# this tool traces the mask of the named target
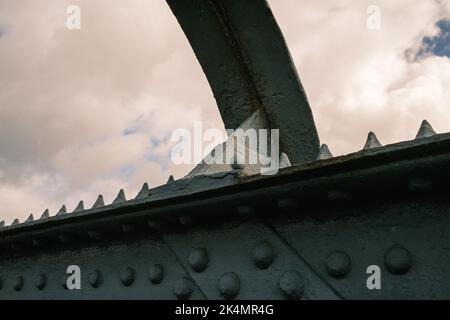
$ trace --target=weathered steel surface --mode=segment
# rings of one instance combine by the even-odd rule
[[[450,278],[450,256],[448,243],[450,243],[450,200],[444,195],[435,194],[429,198],[417,194],[418,199],[406,198],[383,200],[375,197],[357,205],[352,203],[353,208],[347,206],[340,210],[334,210],[335,217],[331,220],[323,209],[309,209],[310,216],[304,220],[296,218],[279,220],[274,223],[276,229],[315,270],[345,299],[450,299],[450,289],[448,285]],[[381,269],[381,290],[368,290],[366,280],[369,276],[366,271],[369,265],[378,265]],[[334,264],[335,269],[326,268]]]
[[[273,129],[280,129],[280,143],[281,151],[287,154],[293,164],[313,160],[319,148],[319,141],[311,110],[282,34],[268,5],[266,0],[206,0],[167,0],[189,40],[211,86],[224,122],[227,129],[235,129],[251,116],[257,110],[263,111]]]
[[[111,204],[105,205],[102,195],[88,210],[82,200],[72,212],[64,206],[53,216],[47,209],[37,221],[32,214],[23,224],[16,219],[9,227],[0,222],[0,299],[329,299],[450,298],[450,250],[450,201],[448,197],[450,176],[450,134],[436,135],[429,123],[424,121],[415,140],[382,147],[374,133],[370,133],[363,151],[334,159],[327,145],[318,150],[318,140],[310,109],[280,31],[265,0],[168,0],[190,41],[214,91],[226,127],[235,128],[257,111],[262,109],[271,127],[281,129],[282,149],[296,165],[282,170],[275,176],[245,176],[238,167],[233,171],[193,177],[176,181],[171,176],[166,185],[151,189],[146,183],[135,199],[128,200],[122,189]],[[382,268],[382,290],[368,290],[366,268],[376,264]],[[81,269],[81,290],[68,290],[65,284],[68,265],[78,265]]]
[[[0,261],[1,299],[96,299],[100,298],[175,299],[333,299],[450,298],[450,288],[446,285],[450,277],[448,245],[450,241],[450,202],[448,198],[450,173],[450,134],[444,134],[388,146],[368,149],[346,156],[313,162],[285,169],[275,176],[240,177],[236,172],[213,177],[201,177],[173,182],[160,188],[145,190],[138,199],[125,201],[122,191],[114,204],[0,228],[1,257]],[[66,268],[74,263],[82,268],[82,290],[67,290],[63,285]],[[382,271],[382,290],[368,290],[366,269],[369,265],[379,265]]]

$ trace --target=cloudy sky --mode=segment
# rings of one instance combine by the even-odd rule
[[[202,121],[205,127],[224,129],[209,86],[182,32],[164,0],[0,0],[0,218],[9,223],[17,216],[22,221],[32,212],[37,218],[48,207],[53,215],[64,203],[71,211],[81,199],[90,207],[99,193],[110,203],[121,187],[129,197],[134,196],[145,181],[154,186],[164,183],[171,173],[179,178],[188,172],[191,166],[176,166],[170,162],[171,132],[178,128],[192,128],[194,121]],[[367,133],[373,129],[384,144],[413,139],[422,119],[428,119],[438,133],[450,131],[450,10],[449,0],[314,0],[269,0],[270,4],[284,33],[312,107],[321,140],[337,155],[359,150],[364,144]],[[68,30],[66,9],[69,5],[78,5],[81,9],[81,30]],[[368,28],[368,20],[374,17],[368,7],[377,5],[381,11],[380,29]]]

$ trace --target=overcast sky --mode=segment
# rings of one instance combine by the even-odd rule
[[[171,173],[180,178],[191,168],[175,166],[170,162],[171,132],[178,128],[192,128],[194,121],[203,121],[205,127],[224,129],[209,86],[189,45],[164,0],[0,0],[0,218],[9,223],[17,216],[22,221],[32,212],[37,218],[48,207],[53,215],[64,203],[71,212],[79,200],[84,200],[87,207],[91,207],[98,194],[103,193],[107,202],[112,201],[120,188],[124,188],[128,197],[134,196],[145,181],[154,186],[164,183]],[[361,150],[369,130],[375,131],[383,144],[413,139],[423,118],[428,119],[438,133],[450,131],[450,18],[450,1],[444,0],[335,0],[271,0],[270,4],[284,33],[312,107],[321,140],[337,155]],[[81,7],[81,30],[66,29],[67,7],[74,4]],[[381,10],[381,30],[367,29],[367,7],[377,5]]]

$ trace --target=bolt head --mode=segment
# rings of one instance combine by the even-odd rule
[[[47,283],[47,279],[46,275],[42,274],[40,275],[38,275],[35,281],[35,285],[38,290],[43,290],[45,287]]]
[[[88,278],[90,285],[94,288],[98,288],[100,285],[102,281],[102,276],[100,271],[98,270],[94,270],[89,276],[89,280]]]
[[[342,278],[346,276],[350,272],[351,268],[351,261],[349,256],[345,252],[341,251],[335,251],[330,254],[327,259],[326,265],[327,271],[329,275],[335,278]]]
[[[306,285],[305,286],[305,281],[302,276],[301,276],[295,271],[287,271],[280,277],[279,282],[279,287],[281,291],[286,298],[294,300],[298,300],[302,298],[304,294]]]
[[[183,300],[189,299],[193,291],[193,285],[192,280],[186,277],[183,277],[176,282],[173,290],[175,295],[178,299]]]
[[[403,247],[398,245],[394,245],[386,252],[385,257],[385,265],[388,271],[393,274],[398,275],[404,274],[408,272],[412,265],[412,258],[411,254],[408,250]]]
[[[68,289],[67,285],[67,281],[68,277],[67,275],[63,275],[61,278],[61,284],[63,288],[67,290]]]
[[[192,251],[188,258],[189,262],[189,264],[192,268],[193,270],[197,272],[201,272],[207,268],[209,261],[208,253],[206,249],[202,248],[200,248],[193,251]]]
[[[129,286],[134,282],[135,278],[135,273],[133,268],[129,267],[126,268],[126,269],[122,271],[120,278],[123,285],[128,287]]]
[[[222,275],[220,279],[219,280],[219,290],[221,294],[225,299],[229,299],[230,300],[235,298],[238,294],[240,290],[240,281],[238,276],[234,273],[227,273],[223,275]]]
[[[16,291],[21,291],[24,285],[24,278],[21,276],[17,276],[15,279],[13,286],[13,289]]]
[[[151,266],[148,271],[148,275],[150,280],[153,284],[160,284],[162,281],[164,277],[164,270],[162,265],[158,264]]]
[[[275,256],[273,248],[269,242],[268,241],[264,241],[255,246],[255,247],[252,252],[252,254],[253,260],[256,266],[261,269],[266,269],[271,266],[275,258]]]

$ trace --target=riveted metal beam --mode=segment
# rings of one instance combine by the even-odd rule
[[[332,288],[325,282],[296,254],[269,228],[263,224],[256,221],[245,223],[228,223],[219,227],[207,228],[197,228],[179,232],[164,233],[163,238],[171,247],[190,275],[201,288],[208,299],[334,299],[340,298]],[[284,274],[290,272],[298,274],[298,281],[291,281],[287,283],[283,278]],[[295,294],[285,289],[285,285],[296,292]]]

